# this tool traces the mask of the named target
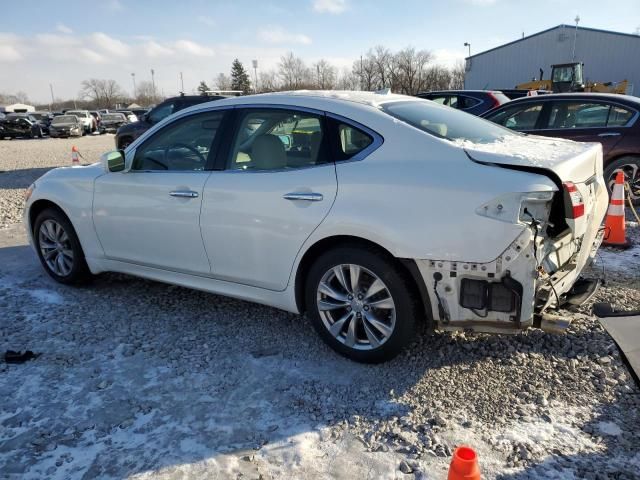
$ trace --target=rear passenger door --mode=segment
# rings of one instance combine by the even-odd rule
[[[540,128],[539,134],[549,136],[558,137],[587,142],[601,142],[605,156],[621,139],[625,126],[636,113],[623,107],[603,102],[563,100],[558,100],[550,103],[546,124]]]
[[[220,162],[205,184],[202,203],[201,230],[206,250],[211,260],[212,274],[218,279],[279,291],[286,288],[296,255],[305,241],[330,211],[336,196],[337,184],[334,160],[330,150],[327,121],[323,112],[284,107],[255,107],[235,109],[233,127],[226,150],[219,155]]]

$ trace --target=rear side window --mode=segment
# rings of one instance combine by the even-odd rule
[[[626,126],[631,119],[634,115],[634,112],[619,106],[612,105],[610,110],[608,119],[607,124],[608,127],[613,127]]]
[[[339,159],[347,159],[351,158],[366,148],[373,143],[373,138],[366,133],[350,125],[341,123],[338,126],[338,149]]]
[[[534,130],[542,109],[542,103],[537,104],[515,105],[485,117],[489,120],[512,130],[519,131]]]
[[[427,102],[419,101],[404,101],[382,104],[382,110],[388,114],[423,131],[436,136],[450,140],[465,140],[477,143],[489,143],[515,134],[508,130],[482,119],[454,109],[439,107]]]
[[[173,102],[170,102],[159,106],[153,109],[150,113],[148,118],[151,123],[154,124],[159,122],[168,116],[172,114],[175,110],[174,111],[175,106]]]
[[[554,102],[549,115],[548,128],[555,129],[606,127],[610,106],[605,104],[588,102],[566,102]]]
[[[466,96],[458,96],[458,104],[457,108],[462,109],[469,109],[481,103],[481,101],[475,98],[470,97]]]

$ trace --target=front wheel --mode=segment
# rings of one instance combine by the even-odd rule
[[[617,170],[622,170],[625,176],[625,181],[629,186],[629,191],[625,190],[625,199],[628,195],[635,206],[640,206],[640,157],[623,157],[614,161],[605,168],[604,175],[607,185],[609,194],[611,194],[617,173]]]
[[[406,274],[400,270],[393,259],[373,249],[354,247],[340,247],[319,257],[310,269],[306,284],[305,298],[306,306],[314,327],[326,343],[339,353],[353,360],[366,363],[377,363],[389,360],[396,356],[413,338],[419,309],[411,282]]]
[[[50,208],[45,210],[38,215],[34,224],[33,237],[39,258],[46,272],[57,281],[64,284],[81,284],[91,276],[78,238],[72,225],[65,215],[57,209]]]

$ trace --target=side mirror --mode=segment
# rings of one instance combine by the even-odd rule
[[[124,171],[125,167],[125,160],[124,153],[120,150],[116,150],[105,153],[101,157],[101,162],[107,172],[119,172]]]

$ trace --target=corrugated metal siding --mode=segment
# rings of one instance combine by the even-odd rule
[[[467,60],[467,70],[465,76],[465,89],[489,89],[514,88],[516,84],[525,82],[538,77],[540,68],[544,69],[544,79],[550,78],[552,64],[571,62],[575,28],[561,26],[515,43],[476,55]],[[640,36],[623,35],[578,28],[575,59],[584,63],[585,81],[616,82],[626,79],[634,85],[633,94],[640,97]]]

